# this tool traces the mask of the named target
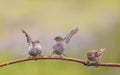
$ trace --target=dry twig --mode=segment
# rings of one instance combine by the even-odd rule
[[[41,56],[43,57],[39,56],[38,57],[30,58],[24,58],[20,59],[7,62],[0,64],[0,67],[2,67],[12,64],[23,62],[33,60],[42,60],[46,59],[50,60],[48,59],[55,60],[63,60],[75,62],[80,63],[84,65],[86,65],[86,61],[81,59],[78,59],[69,57],[65,57],[51,56],[52,57],[48,56]],[[111,67],[120,67],[120,63],[99,63],[98,66],[102,66]],[[94,63],[90,63],[89,66],[96,66],[96,64]]]

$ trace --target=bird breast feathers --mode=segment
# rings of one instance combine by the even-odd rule
[[[60,50],[64,49],[64,44],[62,43],[57,43],[52,47],[56,50]]]
[[[42,49],[41,45],[38,44],[34,46],[30,45],[29,48],[29,50],[33,48],[36,48],[41,50]]]
[[[35,48],[42,49],[41,47],[42,46],[38,44],[38,45],[35,46]]]

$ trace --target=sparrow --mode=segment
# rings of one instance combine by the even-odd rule
[[[54,39],[56,42],[54,46],[53,47],[53,52],[50,56],[54,55],[54,54],[62,56],[62,55],[67,56],[63,53],[66,45],[69,44],[70,40],[73,36],[74,35],[78,32],[78,28],[74,28],[76,29],[71,30],[64,38],[60,36],[55,37]]]
[[[41,46],[40,41],[36,40],[33,41],[26,31],[22,29],[23,34],[24,33],[27,40],[28,46],[29,46],[28,51],[27,51],[29,55],[33,57],[40,56],[41,56],[41,51],[42,53],[41,49],[42,50]]]
[[[92,50],[88,52],[87,53],[87,57],[89,61],[87,61],[87,64],[89,67],[90,61],[95,61],[97,67],[98,65],[99,59],[100,59],[102,55],[105,50],[105,48],[102,48],[98,50]]]

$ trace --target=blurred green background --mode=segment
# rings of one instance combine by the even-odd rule
[[[79,27],[79,32],[72,38],[70,43],[67,47],[65,51],[65,54],[70,57],[79,58],[87,60],[86,55],[87,51],[94,49],[106,48],[106,50],[101,60],[101,62],[115,62],[120,63],[120,0],[0,0],[0,63],[3,63],[7,61],[18,59],[29,56],[30,55],[26,54],[23,53],[27,51],[28,47],[26,43],[26,40],[24,36],[21,31],[21,29],[25,29],[31,36],[34,39],[39,39],[41,42],[44,52],[43,50],[43,55],[50,55],[52,52],[52,46],[54,45],[54,41],[53,38],[58,35],[63,36],[63,37],[71,30],[76,27]],[[0,75],[54,75],[119,75],[120,73],[120,68],[106,67],[90,67],[82,66],[84,65],[78,63],[65,61],[55,60],[40,60],[36,61],[31,61],[19,63],[0,68]]]

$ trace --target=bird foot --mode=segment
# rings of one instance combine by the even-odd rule
[[[27,58],[37,60],[37,57],[36,59],[37,56],[30,56]]]
[[[39,55],[37,56],[43,57],[43,55]]]
[[[95,62],[95,67],[98,67],[99,65],[99,63],[97,62]]]
[[[64,56],[61,55],[58,57],[62,58]]]
[[[51,55],[48,56],[51,57],[54,55],[54,51]]]
[[[89,66],[90,66],[90,62],[88,61],[86,61],[84,65]]]
[[[62,53],[63,56],[66,57],[67,57],[66,54]]]
[[[28,59],[29,57],[29,59],[33,57],[29,56]]]

